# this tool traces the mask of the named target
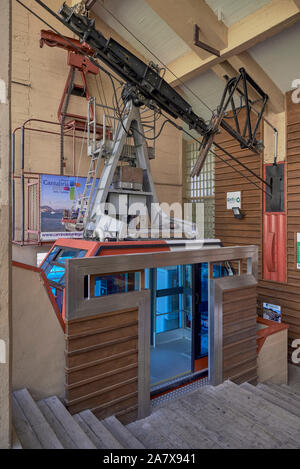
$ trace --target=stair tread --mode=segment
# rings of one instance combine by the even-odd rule
[[[30,424],[24,414],[21,408],[16,400],[13,395],[12,402],[12,417],[14,426],[23,447],[30,449],[42,449],[42,446]]]
[[[187,416],[185,409],[175,409],[175,403],[173,402],[174,407],[164,408],[159,409],[153,416],[154,418],[154,422],[158,424],[166,433],[170,432],[170,427],[177,438],[181,439],[185,446],[184,447],[190,448],[191,446],[196,449],[218,449],[228,447],[229,449],[230,445],[222,445],[215,436],[214,434],[205,428],[195,419],[191,420],[189,415]]]
[[[13,421],[15,428],[23,446],[27,448],[62,449],[64,447],[42,413],[36,403],[27,389],[21,389],[13,393]]]
[[[265,447],[257,437],[254,429],[250,430],[254,422],[235,411],[230,406],[224,405],[217,401],[209,394],[208,388],[205,392],[194,395],[192,400],[183,401],[182,404],[187,410],[190,421],[194,421],[196,415],[196,420],[201,419],[206,426],[210,431],[214,432],[220,444],[228,443],[231,448],[260,448]]]
[[[241,438],[243,443],[243,447],[247,446],[252,449],[255,448],[276,448],[278,443],[280,445],[280,440],[275,440],[273,435],[268,434],[263,426],[258,424],[251,416],[244,414],[241,410],[234,408],[220,395],[217,396],[214,388],[207,387],[201,398],[202,405],[206,406],[209,404],[218,410],[218,415],[223,415],[226,424],[231,435],[235,435],[237,433]]]
[[[208,389],[208,395],[215,401],[215,405],[219,406],[220,410],[224,410],[229,411],[237,425],[239,426],[246,437],[250,437],[248,432],[250,432],[255,447],[256,446],[256,442],[263,447],[268,448],[276,448],[281,445],[281,441],[260,422],[256,421],[249,413],[245,413],[243,408],[236,406],[234,407],[230,401],[228,401],[228,397],[223,396],[220,392],[213,391],[212,393]]]
[[[116,438],[125,448],[132,449],[145,449],[145,446],[130,432],[128,428],[121,423],[115,416],[111,416],[102,421],[106,427]]]
[[[97,443],[101,448],[106,449],[125,449],[119,441],[106,427],[90,410],[85,410],[75,415],[78,421],[84,428],[89,427],[89,432],[93,432],[94,436],[94,439],[97,438]]]
[[[147,425],[151,424],[148,433],[148,437],[150,445],[154,448],[161,449],[166,441],[167,446],[174,449],[189,449],[191,443],[186,442],[181,436],[176,427],[172,424],[170,425],[166,424],[168,420],[169,415],[160,415],[166,409],[160,409],[156,411],[149,417],[143,421],[137,422],[136,431],[137,435],[141,427],[147,431]]]
[[[243,383],[242,388],[247,390],[252,393],[266,400],[270,404],[275,406],[276,408],[286,412],[285,418],[295,419],[293,418],[298,419],[300,415],[299,409],[297,413],[297,408],[290,404],[284,399],[280,396],[279,398],[274,395],[273,391],[264,388],[260,385],[256,386],[249,385],[248,383]],[[295,422],[291,422],[292,426]],[[298,423],[299,430],[300,432],[300,427]]]
[[[267,395],[269,395],[271,401],[281,407],[287,410],[296,416],[300,417],[300,401],[299,397],[293,396],[285,390],[278,389],[270,385],[265,385],[267,384],[260,383],[257,387]]]
[[[37,402],[41,410],[58,436],[63,440],[64,447],[68,449],[95,449],[95,446],[75,420],[73,418],[66,408],[58,398],[57,396],[52,396]]]
[[[299,399],[300,397],[300,389],[298,394],[297,391],[295,391],[294,387],[284,384],[276,384],[268,382],[266,382],[262,384],[264,384],[273,388],[274,389],[278,390],[278,392],[286,393],[292,397]]]
[[[299,447],[298,439],[299,427],[295,430],[295,417],[283,409],[279,408],[278,407],[257,395],[243,388],[244,385],[238,386],[233,383],[226,382],[228,395],[231,400],[232,405],[242,405],[243,410],[253,417],[255,421],[262,423],[267,428],[269,432],[280,438],[282,441],[282,446],[287,445],[290,447]],[[237,387],[239,389],[239,393],[235,392]]]
[[[250,394],[238,386],[232,383],[227,383],[224,385],[215,388],[215,395],[217,396],[221,403],[225,400],[226,402],[232,409],[237,410],[247,417],[254,421],[255,423],[265,429],[266,434],[278,441],[278,447],[283,447],[294,448],[297,443],[293,438],[289,438],[289,435],[278,426],[280,420],[272,415],[265,407],[265,402],[267,405],[267,401],[261,400],[261,402],[257,402],[254,395]],[[230,387],[233,384],[234,387]]]
[[[295,385],[293,386],[288,385],[284,384],[280,386],[282,387],[282,388],[290,390],[291,392],[300,398],[300,385],[296,386]]]
[[[93,443],[96,447],[98,449],[105,449],[105,447],[103,443],[98,437],[91,429],[82,418],[79,414],[75,414],[73,417],[78,424],[79,424],[82,429]]]
[[[147,449],[173,449],[173,444],[166,435],[161,434],[160,429],[156,428],[151,422],[148,417],[142,420],[131,423],[127,426],[131,433],[132,433],[144,444]]]

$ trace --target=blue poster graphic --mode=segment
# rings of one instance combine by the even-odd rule
[[[54,240],[61,237],[72,238],[82,238],[82,232],[74,230],[71,225],[77,218],[81,198],[83,194],[85,186],[86,178],[80,177],[74,177],[54,175],[44,175],[40,177],[41,198],[40,207],[41,231],[41,241]]]
[[[281,323],[281,308],[279,305],[275,305],[267,303],[263,303],[263,318],[266,319],[271,320],[275,322]]]

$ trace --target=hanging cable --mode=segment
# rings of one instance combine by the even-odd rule
[[[101,7],[109,13],[129,34],[147,50],[153,57],[160,62],[163,67],[169,71],[181,84],[184,88],[185,88],[204,106],[212,113],[212,116],[214,114],[213,110],[192,90],[186,85],[184,81],[179,78],[159,57],[155,54],[131,31],[106,7],[105,7],[103,3],[102,2]]]
[[[114,80],[118,82],[119,84],[124,85],[122,81],[109,72],[96,61],[74,45],[69,39],[58,31],[31,9],[24,4],[21,0],[15,0],[23,7],[37,18],[48,27],[61,37],[81,54],[88,59],[108,76],[112,84],[115,95],[117,96]],[[166,124],[168,122],[183,132],[202,146],[202,142],[173,121],[167,116],[166,117],[162,111],[161,113],[166,119],[161,128],[157,136],[151,140],[155,140],[160,135],[163,128]],[[254,176],[260,180],[267,185],[269,184],[240,162],[220,146],[218,148],[241,165]],[[34,0],[61,23],[64,24],[61,18],[41,0]],[[167,67],[166,67],[174,77],[180,81],[184,86],[186,88],[209,110],[214,114],[207,104],[203,102],[201,98],[188,88],[183,81]],[[165,66],[162,61],[149,50],[150,53]],[[121,123],[128,136],[128,132],[125,128],[121,119]],[[118,114],[121,115],[118,103],[117,104]],[[143,43],[136,38],[143,46],[147,48]],[[219,157],[216,153],[212,152],[217,158]],[[270,196],[267,192],[260,188],[265,193]],[[253,181],[251,183],[258,187]],[[125,29],[126,27],[120,23]],[[120,21],[116,18],[115,18],[118,22]],[[129,32],[135,37],[133,33]]]
[[[184,87],[204,106],[213,114],[213,110],[192,90],[165,64],[144,44],[124,25],[103,5],[101,6],[122,26],[139,42],[142,46],[166,68],[182,85]],[[45,9],[60,22],[64,24],[61,18],[50,8],[41,0],[35,0],[36,4],[37,3]],[[19,0],[16,1],[23,6],[29,11],[32,11],[27,7]],[[53,29],[58,34],[62,37],[64,36]],[[32,12],[36,17],[40,17],[33,12]],[[97,62],[93,62],[91,63],[97,64]],[[45,24],[47,23],[42,20]],[[87,55],[83,53],[83,55]],[[47,26],[51,27],[50,25]]]
[[[222,158],[222,157],[212,150],[210,150],[211,155],[212,154],[217,158],[222,161],[243,177],[247,179],[250,183],[254,185],[260,190],[270,197],[272,196],[261,187],[253,181],[246,175],[244,174],[232,165],[226,160]],[[223,148],[217,144],[213,144],[216,146],[228,156],[236,161],[237,163],[242,165],[245,170],[250,171],[253,176],[257,178],[262,182],[268,185],[268,184],[255,173],[240,162]],[[203,142],[201,141],[183,128],[184,127],[180,126],[173,121],[169,120],[170,123],[179,130],[183,132],[193,140],[199,144],[201,149]],[[165,116],[163,112],[162,114],[164,116]]]

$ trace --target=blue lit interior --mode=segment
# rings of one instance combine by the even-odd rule
[[[136,291],[140,290],[140,275],[139,271],[134,273],[122,273],[117,275],[111,276],[98,276],[95,278],[94,295],[95,297],[99,297],[119,293],[126,293],[132,291]]]
[[[67,259],[77,258],[84,257],[88,251],[59,246],[55,246],[50,252],[42,264],[41,268],[44,272],[49,282],[52,293],[56,301],[60,313],[62,313],[63,297],[63,291],[65,284],[65,263]]]
[[[145,274],[146,287],[150,288],[152,297],[151,334],[151,386],[169,381],[182,375],[192,373],[194,368],[194,361],[208,356],[208,263],[203,264],[176,266],[152,269]],[[213,278],[229,275],[227,269],[221,265],[213,265]],[[198,300],[193,304],[193,298]]]
[[[145,288],[150,289],[151,295],[151,382],[153,386],[163,382],[167,382],[175,377],[193,372],[194,361],[208,356],[208,263],[194,265],[172,266],[145,270]],[[94,293],[96,297],[139,290],[141,286],[139,273],[124,273],[112,276],[98,276],[95,280]],[[215,264],[213,268],[213,277],[216,278],[228,275],[228,271],[223,265]],[[193,303],[194,297],[198,297],[198,301]]]

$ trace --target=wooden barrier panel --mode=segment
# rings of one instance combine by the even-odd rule
[[[149,291],[143,291],[120,294],[115,294],[105,297],[86,299],[85,306],[85,314],[66,321],[66,389],[65,394],[66,404],[69,410],[73,414],[89,409],[100,419],[116,414],[124,423],[144,417],[150,413],[149,356],[150,314]],[[93,302],[93,311],[98,308],[98,314],[89,314]],[[120,309],[121,304],[125,309]]]
[[[229,379],[237,383],[248,382],[255,382],[257,378],[257,326],[256,322],[257,318],[257,295],[256,290],[257,282],[253,275],[245,275],[230,277],[224,277],[213,281],[213,285],[214,303],[210,304],[214,311],[214,317],[211,313],[211,320],[218,324],[219,337],[216,342],[217,348],[211,353],[216,362],[216,368],[220,373],[216,374],[214,384],[218,384],[223,381]]]
[[[95,414],[102,418],[114,414],[122,407],[122,403],[130,399],[135,410],[137,409],[138,352],[138,309],[110,312],[87,319],[83,319],[68,322],[66,348],[66,369],[67,373],[66,398],[70,412],[76,413],[87,408],[94,410]],[[126,353],[126,364],[119,361]],[[73,374],[75,370],[77,378],[75,381]],[[105,364],[109,366],[103,368]]]

